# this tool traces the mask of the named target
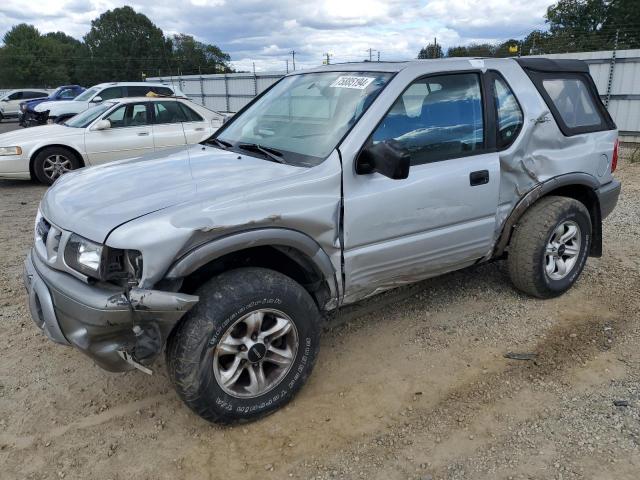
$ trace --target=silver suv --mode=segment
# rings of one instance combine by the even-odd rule
[[[611,176],[617,161],[617,131],[583,62],[539,59],[448,59],[442,60],[334,65],[288,75],[243,109],[203,144],[65,174],[43,197],[35,227],[35,245],[26,260],[25,278],[33,320],[54,341],[77,348],[107,370],[120,371],[135,367],[148,372],[153,361],[165,351],[168,369],[178,394],[193,411],[209,421],[226,423],[259,418],[285,405],[304,384],[316,360],[324,313],[394,287],[481,263],[506,258],[513,283],[523,292],[542,299],[560,295],[576,282],[588,257],[602,254],[602,220],[615,207],[621,184]]]

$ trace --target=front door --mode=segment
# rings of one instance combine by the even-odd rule
[[[15,92],[7,97],[3,102],[2,106],[5,116],[16,116],[19,111],[19,104],[23,101],[24,97],[24,92],[20,91],[21,92]]]
[[[112,127],[102,130],[95,130],[90,127],[85,131],[85,147],[90,163],[94,165],[106,162],[139,156],[153,151],[154,147],[149,111],[147,102],[124,104],[106,115],[102,118],[110,121]]]
[[[411,164],[408,179],[394,180],[376,173],[357,175],[353,167],[345,168],[344,193],[344,255],[346,278],[346,301],[352,301],[380,290],[415,281],[474,263],[490,252],[493,240],[499,191],[500,169],[498,154],[489,146],[484,109],[480,73],[460,73],[427,77],[415,81],[398,98],[371,135],[369,142],[395,142],[410,154]]]

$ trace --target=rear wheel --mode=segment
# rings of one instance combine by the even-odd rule
[[[566,291],[576,282],[584,267],[591,245],[591,219],[588,211],[582,203],[574,199],[554,196],[544,198],[531,207],[517,224],[510,244],[508,261],[510,277],[517,288],[533,296],[540,298],[548,298],[560,295]]]
[[[200,302],[188,313],[170,337],[167,346],[167,364],[170,376],[180,397],[197,414],[211,422],[226,423],[255,420],[275,411],[287,403],[303,385],[312,370],[319,347],[320,325],[321,318],[317,307],[308,292],[289,277],[274,271],[260,268],[243,268],[222,273],[198,289]]]
[[[63,147],[48,147],[39,152],[34,159],[33,170],[36,177],[40,182],[45,184],[50,185],[62,175],[72,170],[79,168],[81,165],[75,153]]]

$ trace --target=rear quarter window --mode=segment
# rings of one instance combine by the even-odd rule
[[[589,92],[583,80],[578,78],[572,79],[561,78],[557,79],[547,79],[543,80],[543,86],[548,94],[566,125],[571,128],[575,128],[593,126],[599,125],[602,121],[592,97]]]
[[[615,129],[615,125],[599,96],[593,80],[587,73],[577,72],[543,72],[527,70],[529,76],[544,99],[561,131],[566,136]]]

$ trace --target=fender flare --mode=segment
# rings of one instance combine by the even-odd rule
[[[336,272],[328,255],[316,241],[307,235],[295,230],[283,228],[262,228],[239,232],[216,238],[189,251],[174,262],[167,271],[165,278],[170,279],[176,279],[185,277],[210,262],[225,255],[248,248],[261,246],[288,247],[294,248],[306,255],[326,280],[330,290],[331,297],[335,303],[338,299],[338,286]]]
[[[599,202],[596,192],[601,185],[596,178],[589,174],[578,172],[574,172],[553,177],[543,182],[536,185],[523,196],[512,210],[502,226],[502,230],[494,249],[494,257],[498,257],[503,254],[510,240],[513,228],[524,214],[537,200],[551,192],[563,186],[578,185],[589,187],[593,190],[596,203],[595,218],[592,219],[594,227],[592,250],[592,254],[596,256],[601,255],[602,242],[601,235],[601,223],[602,221]]]

